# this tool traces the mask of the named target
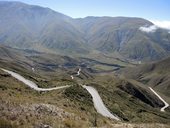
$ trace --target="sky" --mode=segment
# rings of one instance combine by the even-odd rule
[[[158,24],[164,26],[170,25],[170,0],[16,0],[22,2],[29,4],[36,5],[37,5],[50,8],[56,11],[64,14],[74,18],[82,18],[88,16],[110,16],[114,17],[117,16],[138,17],[144,18],[154,22],[156,24]],[[15,0],[7,0],[10,1],[17,1]]]

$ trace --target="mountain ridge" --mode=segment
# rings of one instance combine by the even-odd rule
[[[0,27],[2,28],[0,31],[0,43],[17,48],[34,50],[41,51],[63,53],[67,55],[73,54],[86,54],[90,53],[94,51],[102,52],[113,55],[115,51],[116,52],[127,58],[145,61],[156,60],[169,56],[170,48],[170,35],[166,30],[158,28],[155,32],[149,33],[141,31],[139,28],[143,26],[148,26],[155,25],[149,21],[142,18],[132,17],[110,17],[106,16],[102,17],[95,17],[91,16],[83,18],[75,18],[75,19],[47,8],[42,7],[38,6],[30,5],[19,2],[0,2]]]

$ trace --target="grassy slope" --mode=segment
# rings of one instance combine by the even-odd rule
[[[158,91],[159,92],[163,94],[163,96],[167,97],[167,100],[169,99],[168,97],[170,97],[170,79],[170,58],[168,58],[161,61],[147,64],[142,65],[135,68],[127,68],[123,71],[125,76],[126,77],[134,79],[147,85],[152,87]]]
[[[142,123],[140,122],[151,123],[155,122],[168,123],[170,120],[170,116],[169,109],[167,113],[162,113],[158,107],[154,108],[146,102],[146,98],[147,99],[152,102],[153,99],[153,103],[155,99],[155,103],[160,102],[156,97],[149,92],[149,90],[143,87],[138,83],[134,83],[133,81],[128,82],[127,80],[123,80],[123,81],[118,78],[109,76],[102,76],[98,77],[95,77],[95,81],[94,79],[92,83],[90,80],[88,85],[94,86],[99,92],[99,93],[104,101],[104,102],[113,113],[115,113],[125,121],[135,122]],[[141,98],[146,97],[145,101]],[[141,93],[139,96],[138,90]],[[134,88],[130,90],[129,91],[130,88],[128,87]],[[123,86],[125,89],[120,88]],[[143,96],[139,97],[142,93]],[[131,85],[129,87],[127,85]],[[127,89],[128,91],[125,90]]]
[[[5,122],[8,124],[12,124],[13,126],[20,127],[25,127],[25,126],[29,127],[38,125],[43,124],[48,124],[54,127],[61,125],[61,127],[84,127],[95,126],[95,119],[97,116],[97,125],[101,126],[104,125],[108,125],[109,120],[108,120],[97,114],[94,110],[92,102],[91,97],[87,92],[87,91],[77,85],[73,82],[71,83],[76,86],[65,89],[58,90],[49,92],[45,92],[41,93],[35,91],[31,89],[22,83],[13,78],[9,75],[1,71],[0,72],[0,93],[1,97],[0,101],[1,103],[0,107],[2,111],[1,112],[0,124]],[[63,110],[58,112],[61,113],[62,118],[61,118],[59,113],[59,115],[53,115],[53,114],[49,112],[48,108],[44,107],[43,109],[42,104],[51,105],[52,105],[60,110],[61,109]],[[44,110],[41,111],[41,109],[38,114],[36,109],[36,111],[31,109],[33,105],[39,105],[40,108]],[[60,80],[58,81],[65,84],[70,84],[70,81],[66,81]],[[17,115],[19,114],[20,116]]]
[[[1,100],[0,98],[1,106],[1,114],[0,123],[10,124],[14,127],[22,127],[26,126],[29,127],[33,126],[37,126],[41,124],[47,124],[54,127],[58,126],[65,127],[75,127],[100,126],[108,126],[115,123],[103,117],[95,112],[92,102],[91,97],[82,87],[73,82],[71,83],[75,85],[69,88],[49,92],[39,93],[31,89],[22,83],[13,78],[9,75],[1,71],[0,72],[0,90]],[[93,81],[93,85],[90,81],[90,85],[95,87],[99,92],[106,105],[113,113],[115,113],[125,121],[138,123],[164,123],[168,123],[170,119],[170,115],[167,113],[160,113],[158,109],[154,109],[148,105],[142,102],[131,95],[117,88],[118,85],[122,85],[119,80],[112,77],[96,77]],[[62,119],[59,115],[53,114],[49,111],[54,111],[47,107],[43,107],[42,103],[43,104],[48,105],[52,105],[58,109],[57,113],[61,113]],[[36,110],[32,109],[37,104],[40,110],[36,108]],[[65,84],[70,83],[70,81],[64,81]],[[58,81],[63,82],[61,79]],[[39,76],[40,80],[42,78]],[[25,69],[25,73],[27,72]]]
[[[112,124],[114,123],[103,117],[95,112],[93,107],[91,98],[86,90],[77,85],[77,81],[71,79],[68,73],[76,72],[76,70],[68,68],[64,69],[65,68],[55,67],[50,70],[46,64],[52,63],[53,64],[60,62],[64,58],[62,57],[55,61],[58,57],[51,58],[51,56],[46,55],[42,57],[31,58],[38,69],[34,74],[28,65],[30,60],[28,57],[25,63],[25,59],[21,61],[7,60],[1,61],[0,65],[5,68],[10,69],[17,72],[27,78],[37,83],[39,86],[44,87],[58,86],[68,84],[74,84],[74,86],[65,90],[61,90],[43,93],[38,93],[32,90],[20,82],[9,76],[0,71],[1,73],[0,77],[1,96],[2,122],[7,122],[4,120],[10,120],[6,123],[12,122],[13,125],[32,125],[47,124],[51,124],[52,126],[56,126],[59,124],[64,127],[68,125],[68,126],[73,127],[80,127],[79,124],[86,127],[89,126],[96,126],[94,125],[103,126]],[[123,121],[142,123],[140,122],[149,123],[155,122],[160,123],[169,123],[169,113],[160,113],[158,108],[154,109],[134,96],[119,88],[120,85],[124,85],[121,80],[110,75],[103,76],[93,75],[93,77],[84,77],[90,75],[87,70],[83,70],[80,76],[80,81],[78,82],[88,83],[96,88],[101,96],[105,103],[111,111],[121,117]],[[35,115],[36,111],[28,112],[28,117],[24,114],[25,110],[21,112],[21,116],[14,120],[8,117],[14,116],[10,111],[16,108],[21,110],[24,108],[16,106],[22,105],[28,108],[32,108],[32,105],[36,104],[40,105],[40,109],[44,103],[50,105],[61,108],[66,112],[75,114],[78,119],[73,116],[67,117],[67,114],[62,114],[64,120],[55,115],[40,112],[39,115]],[[71,58],[65,57],[62,63],[63,64],[68,58],[68,62],[73,61]],[[135,85],[138,89],[138,84],[134,83],[131,86]],[[77,119],[80,123],[76,124]],[[3,108],[9,108],[7,110]]]

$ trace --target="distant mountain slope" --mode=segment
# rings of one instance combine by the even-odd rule
[[[12,53],[12,55],[10,51],[8,51],[8,49],[2,46],[0,46],[0,58],[9,58],[7,59],[15,57],[16,54],[18,54],[14,52],[15,54]],[[13,55],[14,55],[14,56],[13,57]]]
[[[0,42],[14,47],[23,48],[37,49],[40,50],[44,48],[56,50],[56,49],[63,50],[63,49],[68,50],[66,49],[73,50],[82,50],[83,52],[83,48],[81,49],[82,45],[83,45],[81,37],[80,32],[75,29],[69,22],[73,19],[60,13],[58,13],[48,8],[41,8],[43,7],[29,5],[18,2],[0,2],[0,29],[1,27],[0,34]]]
[[[156,60],[169,56],[170,52],[170,34],[166,31],[168,30],[158,29],[153,32],[144,32],[139,29],[140,27],[154,25],[151,22],[141,18],[119,17],[88,17],[80,19],[74,19],[63,14],[54,11],[50,9],[37,6],[29,5],[23,3],[17,2],[4,2],[0,1],[0,43],[14,47],[24,49],[32,49],[40,51],[51,52],[63,53],[71,55],[83,54],[87,54],[90,52],[98,51],[113,55],[115,52],[122,55],[127,58],[139,60]]]
[[[142,26],[149,26],[154,24],[144,19],[139,18],[119,17],[86,17],[88,18],[81,19],[77,19],[80,25],[80,27],[84,32],[86,39],[90,45],[99,50],[108,53],[112,53],[116,51],[129,58],[141,60],[143,59],[147,60],[154,59],[160,59],[160,58],[165,56],[169,53],[170,49],[169,50],[170,42],[170,35],[167,31],[159,29],[155,32],[154,33],[150,33],[142,32],[142,31],[138,29]]]
[[[52,54],[42,53],[34,51],[28,50],[20,50],[5,46],[1,45],[0,46],[0,67],[7,67],[11,68],[14,66],[21,68],[23,67],[28,69],[29,70],[33,70],[30,68],[34,67],[34,68],[38,67],[39,70],[48,71],[53,71],[58,68],[63,70],[67,68],[68,67],[72,68],[78,66],[80,63],[76,58],[74,59],[67,56],[63,56],[55,54],[56,55]]]
[[[170,97],[170,58],[168,58],[161,61],[153,63],[143,65],[133,68],[128,68],[123,71],[126,77],[130,78],[135,79],[154,88],[158,90],[167,96]]]

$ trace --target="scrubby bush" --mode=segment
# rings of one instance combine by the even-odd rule
[[[11,122],[4,119],[0,118],[0,128],[14,128],[14,125],[13,127]]]

